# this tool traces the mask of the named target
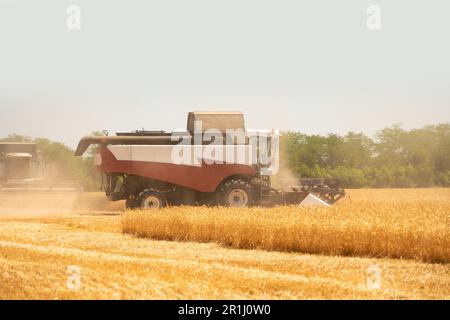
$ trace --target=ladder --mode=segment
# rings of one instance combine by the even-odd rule
[[[271,206],[272,202],[272,196],[270,180],[270,176],[266,175],[261,175],[260,182],[260,205],[263,206]]]

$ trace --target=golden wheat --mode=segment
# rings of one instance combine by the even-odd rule
[[[285,251],[331,255],[406,258],[431,262],[446,263],[450,262],[450,195],[448,189],[433,189],[425,191],[421,196],[420,190],[412,191],[413,195],[405,196],[409,191],[392,190],[387,192],[359,191],[350,192],[351,199],[330,208],[301,208],[297,206],[281,206],[273,208],[254,208],[238,209],[234,208],[180,207],[165,208],[161,210],[129,211],[122,216],[122,228],[124,233],[155,239],[206,242],[216,242],[226,246],[237,248]],[[395,198],[396,193],[403,194],[402,199]]]

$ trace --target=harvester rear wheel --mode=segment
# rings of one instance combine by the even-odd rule
[[[249,183],[245,181],[241,180],[232,180],[225,183],[220,187],[218,194],[218,203],[225,206],[230,207],[248,207],[254,204],[254,190],[253,186]]]
[[[142,192],[141,192],[139,196],[140,204],[141,209],[156,209],[164,207],[167,205],[167,200],[164,194],[161,192],[155,189],[147,189]]]

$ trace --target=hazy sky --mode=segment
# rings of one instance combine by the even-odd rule
[[[358,0],[337,1],[235,0],[94,1],[0,0],[0,137],[13,133],[47,137],[75,146],[81,136],[95,130],[178,129],[185,127],[186,113],[191,110],[243,110],[246,115],[247,127],[289,129],[312,133],[362,131],[371,135],[378,129],[401,121],[406,129],[450,120],[450,0],[415,1],[407,0],[372,1]],[[366,25],[367,7],[374,4],[381,8],[381,30],[369,30]],[[66,9],[73,3],[81,8],[81,30],[68,30]]]

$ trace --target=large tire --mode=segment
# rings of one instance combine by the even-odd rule
[[[229,207],[248,207],[253,205],[255,200],[255,194],[253,186],[249,183],[243,180],[238,179],[234,180],[231,180],[225,183],[219,188],[218,197],[218,204]]]
[[[149,188],[145,190],[139,194],[139,200],[140,208],[143,209],[158,209],[167,206],[167,200],[164,194],[158,190]]]

